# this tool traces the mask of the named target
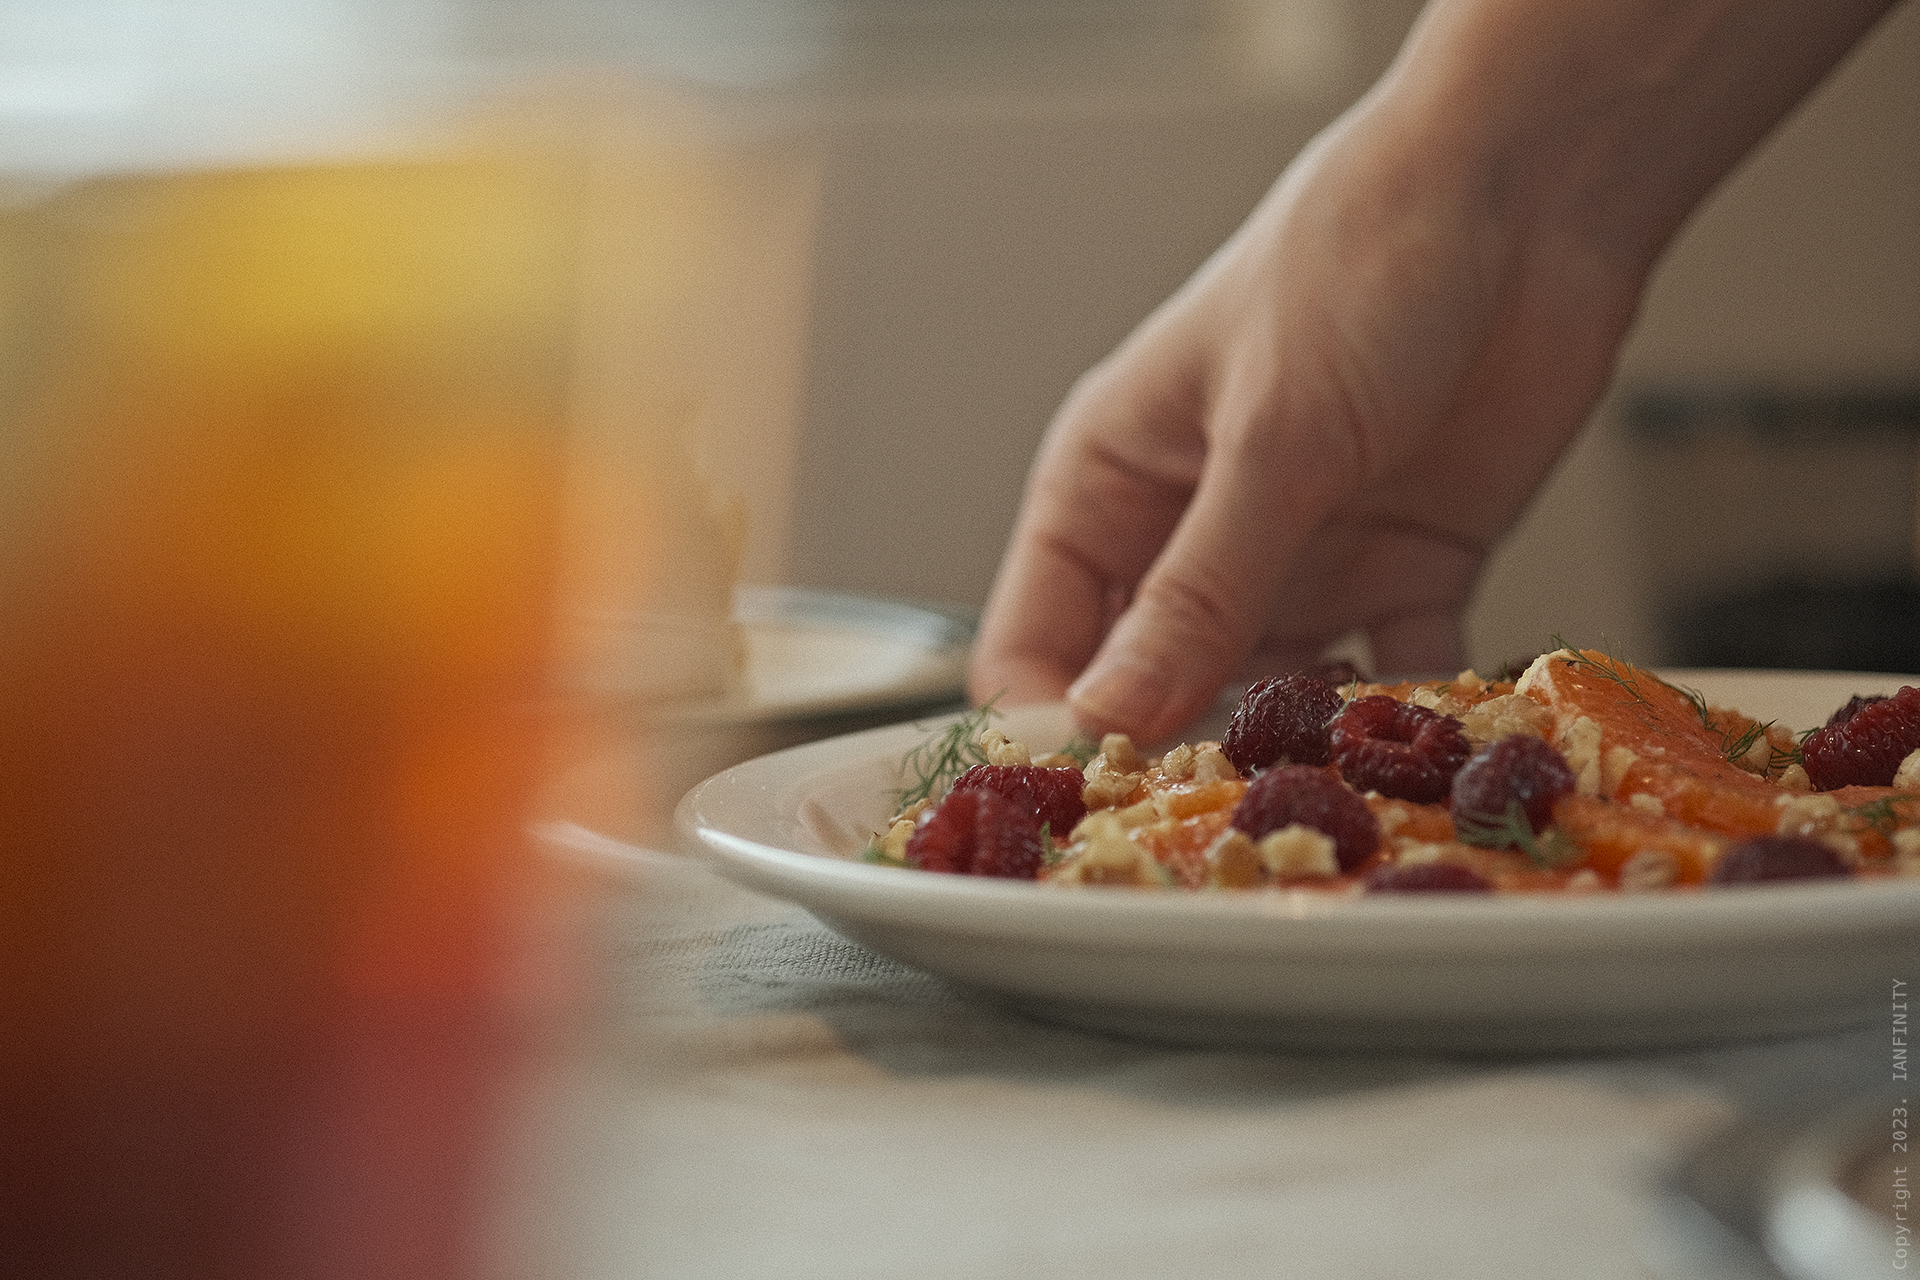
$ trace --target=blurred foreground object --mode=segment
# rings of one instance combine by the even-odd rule
[[[555,152],[477,146],[465,152],[114,174],[65,182],[0,210],[0,941],[0,1272],[21,1276],[448,1277],[472,1274],[493,1119],[520,1052],[507,981],[535,873],[522,829],[540,765],[579,261],[578,173]]]

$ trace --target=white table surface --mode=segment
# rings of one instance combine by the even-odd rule
[[[597,977],[584,1033],[522,1118],[534,1153],[513,1199],[510,1270],[571,1280],[922,1277],[1553,1277],[1570,1280],[1706,1274],[1657,1223],[1659,1180],[1704,1137],[1737,1118],[1816,1111],[1884,1083],[1886,1031],[1874,1028],[1814,1039],[1609,1057],[1483,1061],[1191,1050],[1128,1042],[1031,1022],[843,940],[800,910],[729,885],[694,859],[579,837],[561,855],[597,864],[590,936]]]

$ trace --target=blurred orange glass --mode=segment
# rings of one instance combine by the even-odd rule
[[[25,1276],[450,1277],[474,1274],[493,1110],[516,1062],[516,1023],[504,993],[518,917],[536,873],[522,835],[547,733],[543,712],[580,258],[577,174],[558,153],[482,148],[460,154],[94,177],[0,208],[0,1197],[0,1273]]]

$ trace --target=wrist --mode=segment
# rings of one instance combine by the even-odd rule
[[[1377,91],[1375,105],[1432,172],[1446,169],[1518,244],[1580,245],[1616,272],[1643,277],[1694,208],[1891,6],[1893,0],[1690,0],[1621,0],[1607,5],[1571,6],[1522,0],[1433,0]]]

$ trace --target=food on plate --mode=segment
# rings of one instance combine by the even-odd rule
[[[1450,680],[1373,684],[1352,671],[1317,670],[1261,681],[1248,688],[1220,741],[1186,743],[1149,758],[1122,734],[1040,755],[991,726],[991,704],[910,755],[896,816],[867,848],[868,860],[924,870],[1078,884],[1199,889],[1310,887],[1345,893],[1644,892],[1784,880],[1920,876],[1920,688],[1856,695],[1823,725],[1804,733],[1708,703],[1701,695],[1599,651],[1563,647],[1538,657],[1516,681],[1488,680],[1469,670]]]

